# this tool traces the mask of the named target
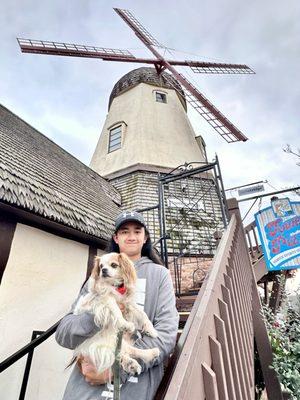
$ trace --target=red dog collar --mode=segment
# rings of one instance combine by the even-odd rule
[[[122,286],[116,287],[116,290],[122,295],[124,295],[125,294],[127,290],[125,286],[123,285],[125,284],[120,285]]]

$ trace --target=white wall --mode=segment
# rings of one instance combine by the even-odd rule
[[[91,161],[90,167],[103,176],[138,163],[174,168],[186,162],[199,161],[204,161],[204,156],[195,138],[195,134],[185,111],[175,91],[171,89],[160,88],[149,84],[141,83],[115,98],[112,103],[98,143]],[[109,128],[118,121],[125,121],[122,137],[122,147],[108,154]],[[167,103],[156,102],[155,95],[156,90],[167,94]]]
[[[33,330],[46,330],[67,313],[79,290],[86,274],[88,258],[88,246],[71,240],[65,239],[43,231],[21,224],[17,224],[8,261],[0,288],[0,359],[2,360],[29,342]],[[36,349],[31,369],[27,400],[47,400],[60,399],[70,371],[64,373],[64,368],[72,356],[71,352],[58,346],[53,337]],[[1,398],[8,400],[14,400],[18,399],[24,368],[25,360],[23,359],[0,375],[0,388]]]

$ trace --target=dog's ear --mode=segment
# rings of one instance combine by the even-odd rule
[[[95,288],[96,283],[99,279],[100,275],[100,271],[101,269],[100,264],[101,258],[97,256],[95,256],[94,259],[93,268],[90,276],[89,283],[89,291],[93,291]]]
[[[101,258],[97,256],[96,255],[94,259],[93,268],[91,273],[91,277],[96,280],[99,279],[100,273],[101,267],[100,269],[100,264]]]
[[[134,266],[132,262],[125,253],[120,253],[118,257],[119,264],[124,276],[124,282],[125,286],[131,286],[135,284],[137,279],[136,272]]]

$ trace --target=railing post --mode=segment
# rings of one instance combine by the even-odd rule
[[[29,375],[31,367],[34,350],[34,347],[28,354],[25,367],[22,383],[19,398],[19,400],[23,400],[25,399],[26,391],[28,383]],[[33,331],[32,335],[31,340],[32,341],[45,332],[43,331]]]
[[[277,400],[283,400],[283,397],[281,389],[279,380],[275,370],[270,367],[272,363],[273,358],[271,345],[268,336],[267,330],[263,319],[261,302],[259,296],[256,285],[256,282],[253,282],[252,294],[253,298],[252,300],[253,304],[253,316],[254,334],[256,341],[257,347],[267,393],[268,399]]]
[[[240,223],[242,222],[239,208],[237,200],[235,198],[231,198],[227,200],[227,202],[228,212],[230,217],[234,214],[235,214],[238,222]]]
[[[285,288],[286,280],[286,272],[288,271],[281,271],[280,274],[276,275],[274,281],[273,280],[272,290],[269,303],[269,306],[273,313],[276,313],[280,305],[280,303],[282,299],[282,295]]]

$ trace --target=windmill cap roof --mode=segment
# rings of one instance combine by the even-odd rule
[[[158,75],[155,68],[147,67],[142,67],[133,70],[123,76],[119,80],[114,86],[109,99],[109,109],[114,98],[133,87],[141,83],[145,83],[156,86],[164,88],[172,89],[176,89],[180,99],[186,111],[186,102],[184,93],[181,86],[177,80],[170,74],[165,71]]]

